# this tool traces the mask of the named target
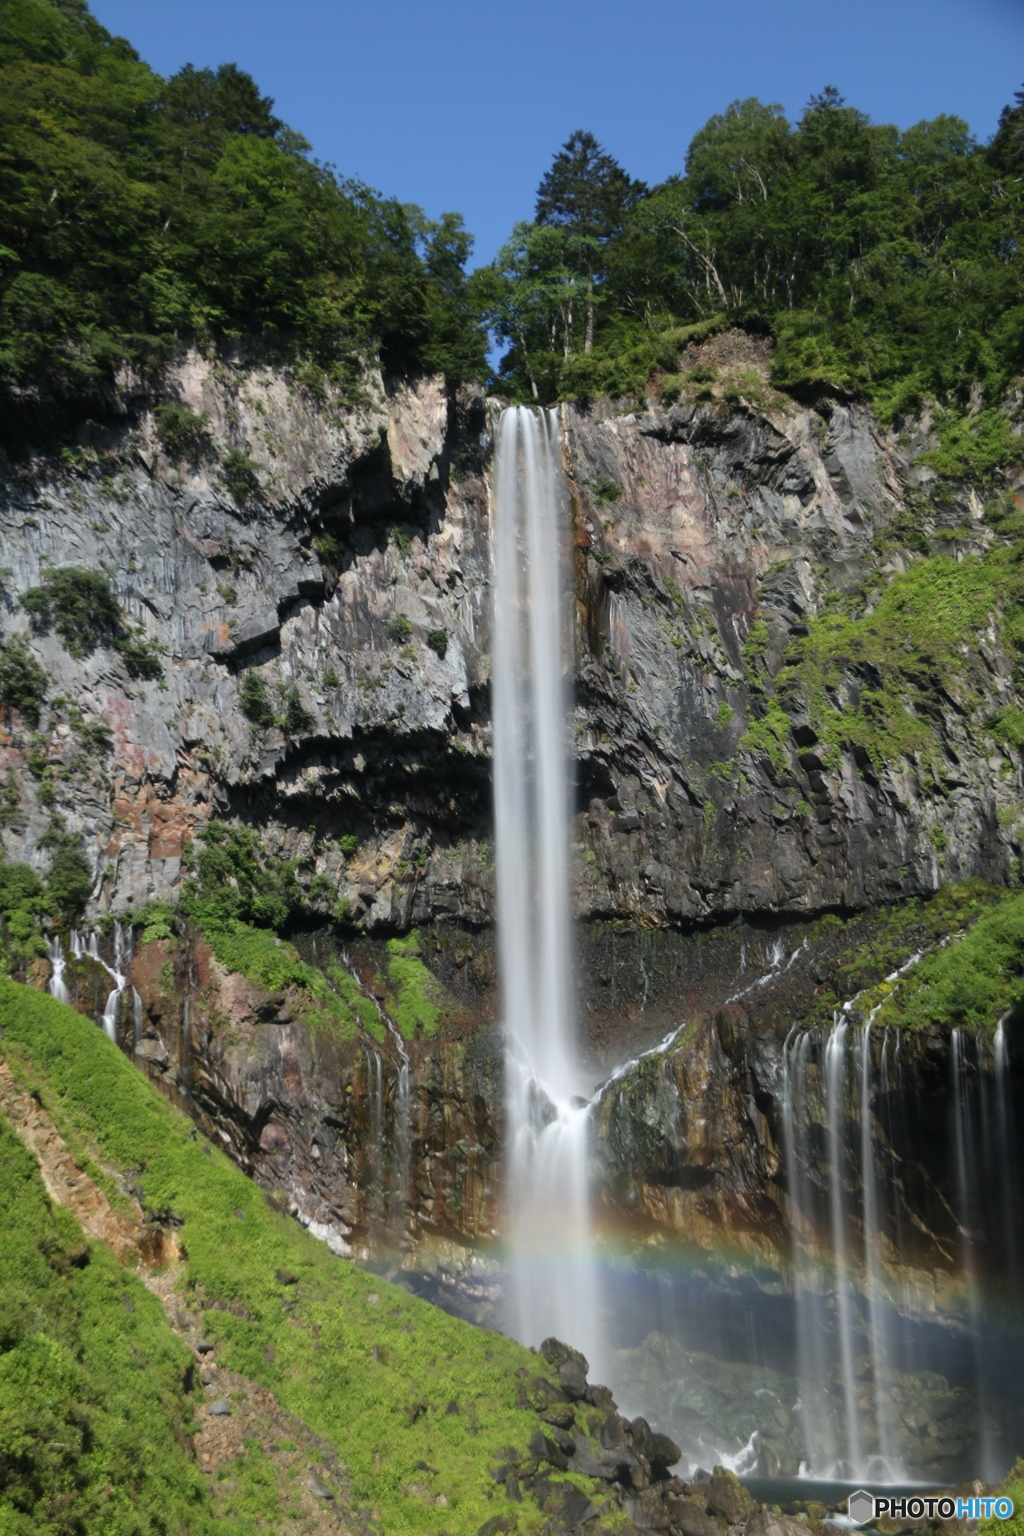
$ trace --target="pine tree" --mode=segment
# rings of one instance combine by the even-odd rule
[[[571,238],[573,254],[587,280],[585,352],[592,350],[594,327],[594,289],[604,244],[620,230],[625,216],[646,190],[644,184],[631,179],[614,158],[605,151],[592,134],[577,129],[564,144],[538,187],[535,217],[537,224],[562,227]]]

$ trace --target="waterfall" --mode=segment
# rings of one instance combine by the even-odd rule
[[[993,1442],[993,1425],[986,1401],[984,1365],[980,1353],[980,1343],[984,1326],[975,1246],[977,1224],[983,1221],[984,1201],[978,1185],[976,1158],[978,1135],[972,1108],[964,1032],[954,1028],[951,1039],[952,1107],[956,1184],[956,1212],[968,1311],[975,1354],[975,1374],[978,1387],[981,1429],[982,1474],[986,1481],[996,1481],[1000,1474]],[[976,1059],[980,1077],[981,1061]]]
[[[54,935],[49,946],[49,956],[52,967],[52,972],[49,984],[49,993],[59,1001],[66,1004],[70,1004],[70,996],[64,978],[66,959],[62,943],[58,935]]]
[[[110,1039],[116,1043],[120,998],[127,981],[126,970],[131,961],[132,931],[115,921],[113,929],[114,945],[114,965],[108,965],[99,952],[98,936],[94,930],[85,941],[78,929],[72,929],[69,935],[69,945],[72,956],[77,960],[88,957],[103,968],[113,981],[113,987],[107,997],[99,1022]],[[55,936],[50,942],[49,955],[53,968],[49,987],[50,993],[60,1001],[70,1003],[70,997],[64,979],[66,957],[60,938]]]
[[[133,1011],[133,1055],[137,1055],[142,1043],[144,1019],[144,1007],[142,999],[134,985],[132,989]]]
[[[505,410],[498,425],[495,476],[493,652],[494,781],[500,985],[507,1049],[509,1232],[515,1332],[533,1346],[551,1333],[582,1349],[593,1363],[601,1355],[588,1180],[589,1107],[580,1097],[583,1086],[575,1049],[568,874],[570,795],[567,753],[567,695],[562,676],[568,645],[567,507],[556,411],[533,413],[520,407]]]
[[[870,1459],[865,1470],[870,1475],[892,1482],[906,1477],[905,1468],[897,1452],[899,1429],[894,1401],[882,1382],[885,1369],[892,1368],[897,1356],[889,1320],[890,1315],[880,1256],[882,1233],[879,1194],[879,1182],[872,1103],[872,1027],[869,1021],[862,1029],[858,1057],[859,1073],[861,1181],[863,1204],[864,1253],[870,1351],[874,1369],[874,1390],[873,1403],[879,1456]],[[882,1053],[883,1063],[887,1041],[883,1038]]]

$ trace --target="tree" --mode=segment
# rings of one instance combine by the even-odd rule
[[[613,157],[606,153],[592,134],[578,129],[565,143],[538,187],[535,215],[535,223],[563,229],[570,238],[565,249],[575,267],[585,275],[587,281],[585,351],[592,350],[594,333],[594,287],[600,265],[602,248],[621,228],[625,216],[646,190],[643,184],[632,180]]]
[[[989,151],[993,163],[1001,170],[1019,174],[1024,166],[1024,87],[1015,93],[1014,104],[1005,106],[1000,115],[998,126]]]

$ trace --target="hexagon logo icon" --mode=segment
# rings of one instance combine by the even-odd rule
[[[848,1512],[850,1520],[856,1524],[863,1524],[873,1518],[875,1513],[875,1503],[874,1496],[865,1490],[861,1489],[850,1494],[848,1501]]]

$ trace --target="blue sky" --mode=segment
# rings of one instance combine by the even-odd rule
[[[316,157],[392,196],[422,205],[432,218],[449,209],[461,212],[477,241],[475,260],[488,260],[517,219],[531,217],[537,183],[560,145],[577,126],[591,130],[633,175],[652,183],[681,168],[690,137],[710,115],[745,95],[778,102],[795,118],[810,95],[830,83],[875,120],[908,125],[946,111],[964,117],[982,140],[993,132],[1000,108],[1024,82],[1024,0],[858,0],[844,6],[822,0],[633,0],[520,0],[515,6],[484,0],[208,0],[139,5],[138,0],[92,0],[92,10],[108,29],[128,38],[152,67],[167,75],[188,62],[200,66],[237,61],[276,102],[278,113],[312,142]]]

